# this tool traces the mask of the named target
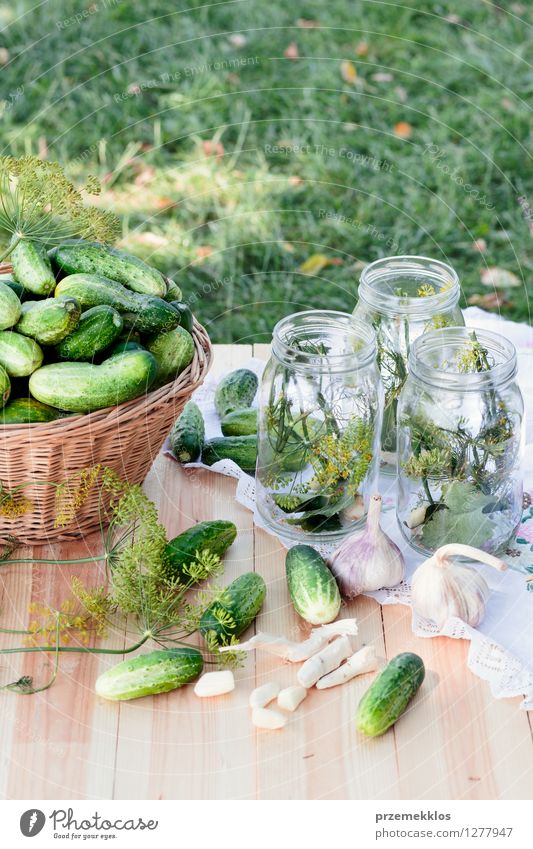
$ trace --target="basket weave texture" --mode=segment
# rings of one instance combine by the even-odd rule
[[[31,503],[31,509],[22,515],[11,517],[0,515],[0,536],[13,535],[22,543],[41,544],[71,540],[96,530],[99,526],[99,487],[93,487],[69,524],[63,527],[55,527],[57,511],[57,487],[43,482],[60,483],[77,480],[81,471],[97,465],[111,468],[129,483],[142,483],[172,426],[193,392],[204,380],[212,361],[212,347],[206,330],[195,320],[192,334],[195,345],[195,354],[192,362],[173,382],[132,401],[83,415],[76,415],[46,423],[21,424],[0,426],[0,483],[9,490],[26,483],[21,492]]]

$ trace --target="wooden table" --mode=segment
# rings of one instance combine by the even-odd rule
[[[427,664],[427,678],[412,707],[389,733],[376,740],[362,739],[353,728],[356,704],[372,677],[367,676],[330,691],[313,691],[282,732],[256,732],[249,721],[248,695],[253,686],[273,679],[285,686],[295,681],[295,669],[264,653],[250,653],[245,667],[237,671],[236,692],[222,698],[200,701],[189,689],[123,704],[108,703],[94,696],[94,678],[117,658],[63,655],[57,683],[46,692],[26,697],[0,691],[0,797],[8,799],[258,799],[530,799],[533,794],[533,740],[530,714],[519,710],[520,699],[495,700],[486,685],[467,670],[468,642],[445,639],[416,639],[411,632],[409,608],[401,606],[381,607],[372,599],[360,598],[344,608],[342,615],[358,617],[362,642],[374,642],[383,656],[391,657],[405,650],[417,651]],[[170,537],[203,518],[231,518],[240,528],[237,540],[226,557],[225,576],[229,581],[242,572],[257,569],[268,584],[267,600],[257,623],[261,630],[304,638],[308,632],[289,604],[284,573],[284,551],[277,540],[253,527],[251,514],[234,501],[235,480],[201,470],[186,482],[184,473],[169,459],[159,455],[146,482],[146,492],[155,500]],[[30,601],[57,603],[66,595],[71,574],[98,577],[95,566],[47,567],[5,566],[0,571],[2,627],[26,628]],[[36,682],[46,680],[51,666],[41,654],[2,656],[0,681],[13,681],[22,674],[34,674]],[[239,365],[251,355],[267,357],[267,346],[217,346],[214,369],[219,372]],[[53,549],[51,556],[75,558],[99,551],[97,537]],[[129,641],[124,633],[114,633],[106,644],[119,648]],[[1,635],[3,645],[17,644],[14,637]]]

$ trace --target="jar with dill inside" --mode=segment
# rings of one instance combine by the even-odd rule
[[[384,413],[382,433],[381,458],[383,471],[396,475],[396,414],[399,395],[407,377],[407,362],[411,344],[421,335],[431,330],[452,326],[464,326],[464,319],[459,305],[460,289],[458,276],[452,267],[440,261],[418,256],[399,256],[381,259],[366,266],[361,275],[354,317],[372,324],[377,336],[377,359],[385,391]]]
[[[307,311],[284,318],[274,328],[271,358],[265,369],[261,383],[256,484],[258,510],[265,524],[278,535],[288,540],[318,544],[336,541],[364,522],[370,496],[375,493],[378,472],[383,399],[383,390],[376,361],[376,341],[373,329],[346,313],[330,311]]]
[[[425,334],[412,345],[409,357],[409,374],[398,403],[398,472],[399,484],[397,515],[404,537],[419,550],[427,554],[448,543],[468,544],[492,553],[505,548],[513,536],[521,518],[523,490],[522,470],[523,424],[524,404],[516,379],[517,363],[515,347],[505,338],[489,331],[464,328],[448,328]]]

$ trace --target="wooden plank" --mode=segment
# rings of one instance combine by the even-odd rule
[[[439,799],[463,799],[530,798],[533,791],[533,765],[530,730],[526,713],[519,710],[520,699],[495,700],[492,696],[488,685],[467,669],[469,642],[444,638],[421,639],[414,636],[411,629],[411,611],[406,606],[383,606],[383,617],[389,658],[402,651],[414,651],[423,658],[427,669],[426,679],[419,693],[404,716],[394,728],[401,781],[402,798]]]
[[[191,687],[179,692],[115,706],[120,713],[120,729],[114,797],[121,799],[165,798],[222,799],[248,798],[255,796],[255,773],[253,741],[250,734],[247,700],[253,673],[253,658],[249,658],[245,667],[236,671],[236,691],[224,698],[198,700]],[[253,569],[253,534],[251,514],[234,500],[236,480],[200,470],[183,472],[172,460],[159,456],[146,482],[146,492],[158,503],[161,518],[171,537],[203,518],[226,518],[235,522],[239,529],[238,538],[226,556],[222,583],[226,584],[243,572]],[[218,346],[214,366],[215,373],[237,367],[252,354],[249,347]]]

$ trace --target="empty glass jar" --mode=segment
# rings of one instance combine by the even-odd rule
[[[452,543],[472,545],[492,553],[506,547],[521,520],[522,496],[523,399],[515,379],[517,364],[515,346],[499,334],[465,328],[449,328],[425,334],[410,347],[409,374],[400,396],[398,407],[398,465],[399,487],[397,513],[400,526],[407,540],[424,553],[432,552],[441,545]]]
[[[399,256],[381,259],[366,266],[362,273],[358,290],[358,302],[353,313],[356,317],[371,324],[376,331],[377,343],[377,358],[385,391],[385,397],[381,447],[383,471],[396,474],[396,413],[398,398],[407,376],[407,361],[410,347],[414,340],[429,330],[451,326],[464,326],[464,320],[459,306],[460,286],[456,272],[448,264],[428,258],[415,256]]]
[[[383,398],[383,391],[376,362],[376,340],[372,328],[345,313],[329,311],[309,311],[292,315],[280,321],[274,328],[271,359],[267,365],[261,382],[256,487],[257,506],[264,523],[279,535],[290,540],[325,543],[339,539],[365,520],[369,497],[376,491]]]

